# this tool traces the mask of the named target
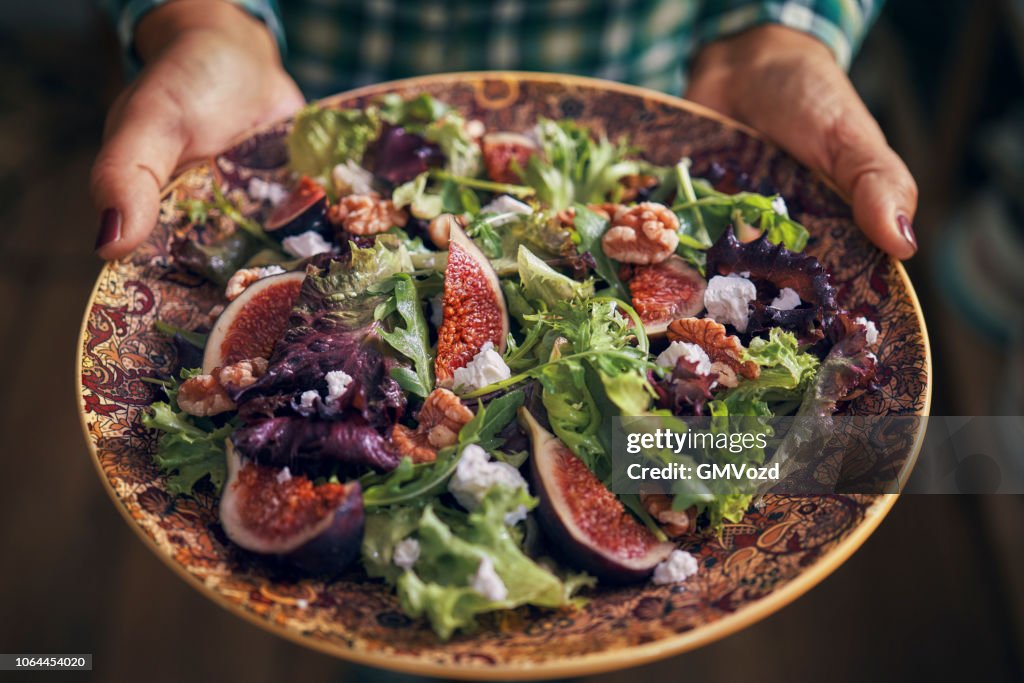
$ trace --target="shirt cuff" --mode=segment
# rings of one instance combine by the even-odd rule
[[[713,7],[706,9],[697,31],[697,43],[702,44],[733,35],[764,24],[775,24],[785,26],[808,34],[820,40],[831,50],[842,69],[848,70],[854,54],[881,4],[870,0],[835,2],[811,2],[792,0],[784,2],[733,2],[709,3]]]
[[[126,66],[131,74],[136,74],[143,66],[134,47],[134,36],[136,27],[143,16],[151,10],[171,0],[130,0],[114,11],[118,37],[121,46]],[[275,37],[279,49],[283,57],[287,46],[278,8],[275,0],[222,0],[238,6],[254,17],[263,22]]]

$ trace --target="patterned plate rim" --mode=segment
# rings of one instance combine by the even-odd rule
[[[78,414],[90,456],[103,487],[130,528],[169,569],[204,596],[226,610],[267,631],[295,643],[352,662],[404,673],[469,680],[530,680],[587,675],[638,666],[692,650],[731,635],[759,621],[799,598],[842,565],[872,534],[898,499],[899,494],[882,494],[865,512],[863,519],[844,539],[807,569],[770,594],[714,622],[674,636],[620,650],[548,661],[538,664],[496,665],[465,665],[458,668],[405,655],[366,653],[334,646],[262,618],[227,600],[185,569],[157,545],[133,519],[109,481],[90,433],[83,403],[82,365],[89,313],[94,304],[105,273],[118,267],[118,261],[103,265],[88,299],[77,341],[75,367],[75,382]],[[324,98],[319,102],[328,103],[381,91],[444,82],[479,79],[502,79],[556,82],[602,89],[654,100],[738,130],[770,145],[763,136],[745,125],[697,103],[639,87],[606,80],[573,75],[522,71],[470,71],[428,75],[374,84]],[[902,263],[890,258],[893,267],[905,287],[921,331],[924,352],[923,369],[926,379],[922,415],[929,415],[932,396],[932,362],[929,336],[917,294]],[[925,434],[919,429],[900,479],[904,481],[916,462]],[[165,197],[191,169],[211,162],[209,158],[179,168],[160,196]],[[227,149],[277,124],[262,125],[232,140]],[[830,180],[816,173],[815,178],[841,195]]]

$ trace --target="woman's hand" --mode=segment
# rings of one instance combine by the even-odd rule
[[[107,117],[103,144],[92,170],[92,192],[101,217],[96,249],[101,258],[110,259],[124,256],[144,240],[157,221],[160,191],[176,168],[186,162],[218,152],[239,135],[257,125],[290,115],[305,102],[298,88],[283,69],[274,38],[262,23],[230,3],[205,0],[176,0],[151,10],[140,22],[136,32],[136,49],[145,66],[138,79],[117,98]]]
[[[827,47],[813,37],[781,26],[767,25],[705,46],[696,58],[686,96],[759,130],[803,163],[829,177],[852,204],[856,223],[878,247],[900,259],[910,258],[918,248],[911,224],[917,207],[917,186],[904,163],[888,145],[882,132]]]

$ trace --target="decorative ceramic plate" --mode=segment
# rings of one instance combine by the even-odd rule
[[[140,416],[160,390],[142,378],[168,373],[175,359],[172,345],[152,329],[156,318],[187,328],[196,327],[221,295],[211,284],[173,268],[169,247],[172,236],[188,229],[187,218],[175,207],[179,199],[210,196],[213,177],[229,188],[246,188],[251,177],[282,178],[287,155],[283,123],[251,136],[223,154],[180,175],[167,190],[157,226],[150,239],[128,259],[104,267],[86,311],[79,344],[80,409],[85,436],[104,485],[132,527],[169,566],[213,600],[253,622],[297,642],[356,662],[417,673],[474,678],[530,678],[573,675],[631,666],[698,647],[755,622],[799,596],[834,570],[870,535],[895,501],[895,495],[772,496],[739,524],[727,524],[721,539],[692,548],[703,569],[683,585],[600,588],[582,610],[548,611],[526,608],[487,617],[477,631],[442,643],[425,623],[404,617],[389,589],[354,572],[338,580],[281,581],[268,569],[244,560],[221,531],[213,495],[172,498],[150,457],[156,436],[140,425]],[[830,270],[843,307],[880,323],[880,390],[856,398],[849,412],[867,415],[924,415],[930,402],[930,359],[926,332],[916,296],[903,268],[869,244],[852,222],[849,208],[824,182],[775,147],[733,122],[679,99],[613,83],[559,75],[482,73],[433,76],[378,85],[337,96],[331,103],[355,107],[384,92],[431,93],[494,130],[528,130],[539,116],[575,118],[614,137],[624,133],[653,163],[673,164],[683,155],[691,156],[696,176],[729,179],[737,188],[782,193],[792,214],[811,231],[809,249]]]

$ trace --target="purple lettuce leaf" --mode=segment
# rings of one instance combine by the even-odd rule
[[[714,372],[704,375],[697,373],[697,363],[688,360],[684,357],[680,357],[670,375],[657,382],[653,376],[649,378],[658,396],[658,405],[671,411],[676,416],[704,416],[707,402],[713,399],[712,389],[718,379],[718,373]]]
[[[749,278],[758,285],[759,298],[754,306],[747,332],[755,335],[776,326],[796,333],[802,343],[809,343],[822,339],[840,311],[829,274],[817,259],[810,255],[791,251],[779,244],[773,244],[763,236],[750,242],[742,243],[736,238],[732,228],[728,227],[721,237],[706,253],[706,265],[708,277],[733,273],[749,273]],[[781,311],[772,307],[763,299],[762,292],[776,292],[788,287],[796,291],[804,303],[793,311]]]
[[[870,387],[877,371],[877,358],[868,348],[866,329],[852,321],[846,313],[837,316],[829,333],[837,340],[820,365],[814,382],[808,387],[797,413],[799,417],[809,416],[824,417],[834,414],[839,402],[849,399],[856,392]]]
[[[294,467],[303,463],[332,463],[341,464],[352,473],[357,473],[369,467],[382,472],[393,470],[401,457],[391,449],[387,440],[378,430],[358,416],[350,416],[340,421],[334,421],[291,415],[258,420],[235,430],[231,440],[239,452],[263,464]]]
[[[393,185],[398,185],[409,181],[431,168],[443,165],[445,158],[439,146],[400,126],[384,124],[378,137],[367,149],[364,158],[364,165],[379,178]]]

